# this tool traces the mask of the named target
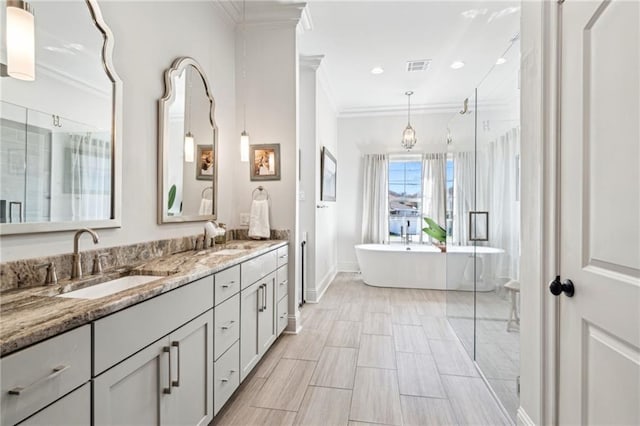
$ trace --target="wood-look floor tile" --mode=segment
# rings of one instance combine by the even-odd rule
[[[322,387],[309,386],[306,393],[295,420],[295,425],[306,426],[345,425],[348,423],[351,400],[351,390],[337,389]]]
[[[298,335],[291,336],[282,355],[283,358],[318,361],[328,335],[328,331],[308,329],[303,329]]]
[[[363,329],[363,334],[392,335],[392,328],[391,315],[386,313],[374,312],[367,312],[364,314]]]
[[[361,340],[358,357],[357,366],[360,367],[369,367],[389,369],[396,369],[396,361],[393,340],[392,336],[384,336],[363,334]]]
[[[396,371],[372,368],[361,368],[357,368],[349,419],[355,421],[387,424],[390,425],[402,425],[402,418],[400,402],[400,396],[398,391]]]
[[[401,402],[404,424],[405,426],[448,425],[453,425],[457,423],[450,403],[447,399],[436,399],[407,396],[401,395]]]
[[[282,358],[267,380],[259,393],[253,400],[251,405],[255,407],[294,411],[298,410],[302,401],[305,391],[313,374],[316,363],[311,361],[307,361],[287,359]]]
[[[400,394],[425,397],[440,398],[447,398],[434,360],[431,355],[398,352],[396,353],[397,361],[399,386]]]
[[[478,377],[479,375],[470,357],[459,343],[455,341],[441,340],[430,340],[429,344],[439,372],[441,374],[451,375],[470,376]]]
[[[329,347],[325,347],[312,377],[310,384],[316,386],[321,386],[337,388],[352,389],[354,383],[358,349],[352,348]]]
[[[460,423],[466,424],[489,425],[511,425],[510,420],[505,417],[482,379],[477,377],[446,376],[442,376],[442,380],[456,417]]]
[[[327,337],[326,346],[347,347],[358,348],[360,343],[360,338],[362,330],[362,322],[346,321],[334,321],[333,326]]]
[[[446,317],[426,316],[422,316],[421,319],[422,326],[426,335],[427,339],[451,340],[455,340],[456,338],[453,330],[450,325]]]
[[[255,377],[260,377],[267,378],[271,373],[283,355],[288,343],[295,336],[287,335],[281,335],[274,343],[255,368]]]
[[[341,307],[338,315],[337,320],[348,321],[362,321],[364,316],[364,307],[362,303],[344,303]]]
[[[391,426],[378,423],[369,423],[363,422],[349,421],[348,424],[348,426]]]
[[[392,304],[392,321],[394,324],[415,325],[421,325],[420,315],[416,311],[415,307],[408,304]]]
[[[252,407],[245,407],[244,409],[236,412],[231,416],[216,417],[212,425],[219,426],[271,426],[275,425],[282,426],[290,426],[294,424],[296,412],[267,409]]]
[[[322,330],[327,331],[332,327],[333,321],[337,318],[338,314],[338,310],[317,308],[314,308],[304,319],[302,323],[303,328],[306,329]]]
[[[393,335],[396,351],[401,352],[406,352],[427,354],[431,354],[428,341],[421,326],[409,325],[403,325],[393,324]]]

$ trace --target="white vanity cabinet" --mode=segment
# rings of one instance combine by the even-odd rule
[[[91,385],[89,382],[35,414],[19,424],[21,426],[49,426],[53,425],[76,426],[83,426],[91,424]]]
[[[213,419],[213,359],[214,314],[213,307],[214,295],[213,276],[209,276],[94,322],[94,392],[93,405],[94,425],[136,424],[155,425],[205,425]],[[105,353],[99,354],[95,348],[102,348]]]
[[[1,392],[0,425],[14,425],[61,398],[89,381],[91,377],[91,330],[89,324],[54,337],[0,359],[0,380]],[[47,422],[48,425],[68,425],[68,420],[58,416]]]

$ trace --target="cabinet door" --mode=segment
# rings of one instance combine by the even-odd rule
[[[259,281],[259,285],[262,285],[262,290],[260,295],[262,299],[258,315],[258,345],[259,355],[262,356],[268,349],[275,340],[276,336],[276,307],[275,303],[276,291],[276,273],[271,273],[263,279]]]
[[[135,424],[154,425],[160,425],[164,415],[164,401],[169,395],[164,391],[169,389],[170,374],[169,343],[168,337],[157,341],[94,379],[93,413],[95,426],[106,425],[131,425]]]
[[[18,425],[23,426],[53,426],[57,425],[64,426],[82,426],[91,424],[91,401],[90,382],[86,384],[62,398],[26,420]]]
[[[262,285],[262,281],[260,281],[241,291],[241,334],[240,332],[241,344],[240,346],[241,352],[240,360],[241,364],[241,372],[240,377],[242,382],[247,375],[259,360],[258,331],[258,311],[261,306],[263,298],[262,293],[263,289]]]
[[[171,350],[171,394],[166,397],[166,417],[162,420],[162,424],[175,425],[207,425],[213,418],[213,310],[210,310],[186,324],[169,335]]]

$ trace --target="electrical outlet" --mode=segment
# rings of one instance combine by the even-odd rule
[[[248,213],[240,213],[240,225],[243,226],[248,226],[249,224],[250,218],[250,214]]]
[[[306,195],[305,196],[305,191],[301,190],[300,192],[299,190],[299,201],[305,201]]]

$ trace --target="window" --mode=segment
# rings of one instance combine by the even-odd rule
[[[406,234],[413,236],[413,242],[419,242],[422,231],[421,209],[422,199],[422,163],[419,155],[400,159],[390,159],[389,166],[389,242],[402,242],[401,235]]]

